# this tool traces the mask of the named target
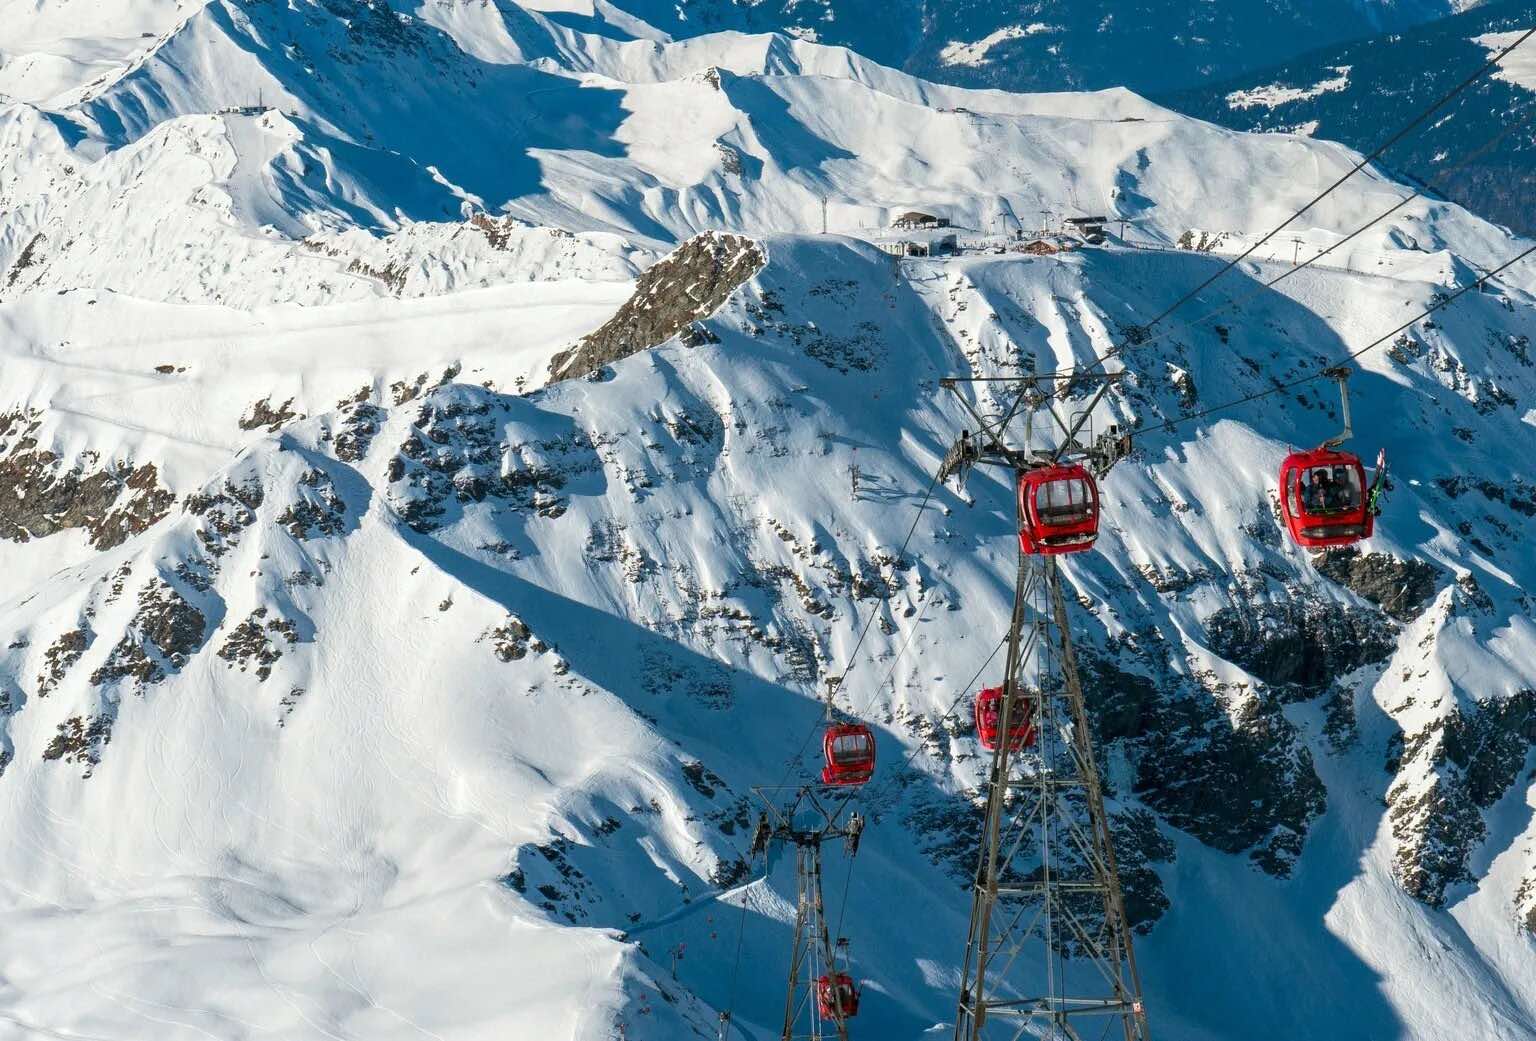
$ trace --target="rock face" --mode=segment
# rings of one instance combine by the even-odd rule
[[[54,452],[41,447],[36,437],[42,425],[42,414],[31,410],[0,414],[0,539],[24,542],[70,528],[84,529],[97,549],[108,549],[143,531],[168,513],[175,496],[160,485],[158,471],[153,463],[138,465],[128,462],[102,465],[92,456],[69,466]]]
[[[389,499],[396,512],[412,527],[423,534],[442,526],[455,510],[490,498],[547,518],[559,517],[566,509],[562,492],[568,483],[580,476],[602,471],[597,447],[585,430],[529,430],[519,437],[517,400],[472,387],[455,386],[433,391],[421,400],[413,428],[388,466]]]
[[[1454,709],[1448,716],[1395,743],[1387,766],[1400,777],[1387,794],[1392,831],[1399,844],[1393,871],[1404,890],[1433,907],[1444,906],[1450,886],[1475,880],[1468,866],[1472,854],[1488,835],[1483,813],[1501,799],[1517,779],[1536,736],[1536,691],[1526,689],[1504,699]]]
[[[1111,645],[1109,654],[1080,647],[1079,656],[1101,750],[1121,744],[1134,766],[1133,793],[1170,824],[1227,853],[1246,853],[1261,870],[1285,878],[1300,852],[1311,822],[1326,808],[1326,794],[1304,741],[1283,715],[1275,694],[1217,682],[1210,673],[1187,677],[1169,668],[1168,646],[1153,634],[1143,633]]]
[[[1384,613],[1399,621],[1410,621],[1418,616],[1434,595],[1439,572],[1433,565],[1421,560],[1400,560],[1384,553],[1361,554],[1358,549],[1351,547],[1326,551],[1313,562],[1317,571],[1381,608]]]
[[[1206,620],[1205,628],[1212,652],[1238,665],[1271,686],[1292,688],[1297,696],[1308,696],[1321,692],[1337,678],[1363,666],[1384,661],[1396,646],[1393,626],[1373,612],[1328,601],[1314,595],[1299,592],[1292,599],[1276,602],[1240,602],[1220,609]]]
[[[634,294],[609,321],[569,351],[555,355],[550,364],[551,381],[589,376],[610,363],[660,344],[687,331],[693,323],[712,315],[737,289],[763,267],[767,259],[761,245],[743,236],[708,231],[687,241],[674,252],[648,269],[638,280]]]
[[[91,674],[91,684],[98,686],[131,679],[138,689],[163,681],[168,672],[179,671],[206,640],[208,626],[205,616],[168,583],[157,579],[141,590],[138,599],[138,610],[124,635],[101,666]]]

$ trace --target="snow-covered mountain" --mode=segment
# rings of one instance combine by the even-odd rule
[[[1240,130],[1297,132],[1346,143],[1367,152],[1536,24],[1536,4],[1526,0],[1499,0],[1425,26],[1316,50],[1280,65],[1156,97],[1177,110]],[[1536,51],[1529,42],[1509,55],[1499,72],[1485,78],[1438,114],[1427,133],[1410,137],[1383,158],[1404,177],[1432,184],[1441,194],[1526,234],[1536,231],[1529,200],[1536,182],[1536,132],[1531,121],[1536,108]]]
[[[746,864],[754,786],[811,774],[805,749],[828,677],[847,674],[845,706],[878,727],[882,766],[861,801],[872,822],[837,901],[865,995],[856,1037],[943,1037],[953,1016],[982,768],[963,695],[1005,627],[1014,551],[1008,490],[989,478],[939,491],[898,558],[931,473],[966,419],[936,386],[944,374],[1041,371],[1090,362],[1355,163],[1348,148],[1287,134],[1242,134],[1182,117],[1129,93],[1022,95],[939,86],[807,40],[721,31],[672,41],[666,11],[436,0],[89,6],[38,28],[0,116],[0,830],[0,1038],[712,1038],[726,1006],[741,1037],[776,1037],[792,912],[792,864]],[[1527,1039],[1536,1033],[1536,824],[1532,820],[1536,624],[1532,624],[1536,275],[1520,266],[1362,358],[1353,401],[1360,447],[1386,446],[1396,477],[1382,526],[1361,551],[1313,559],[1284,540],[1272,499],[1279,458],[1336,430],[1337,405],[1318,383],[1165,430],[1162,425],[1338,360],[1524,247],[1506,231],[1444,201],[1416,200],[1321,264],[1258,294],[1254,284],[1369,219],[1409,189],[1369,170],[1195,301],[1158,337],[1124,352],[1125,381],[1094,417],[1144,431],[1103,484],[1107,525],[1098,550],[1065,563],[1154,1030],[1168,1037],[1431,1038]],[[991,253],[993,234],[1081,208],[1136,220],[1135,243],[1042,256]],[[959,258],[896,261],[864,240],[912,207],[950,216],[972,249]]]
[[[749,33],[784,32],[806,41],[850,48],[874,61],[940,82],[1017,90],[1097,89],[1124,85],[1140,91],[1177,90],[1281,62],[1317,48],[1411,28],[1478,6],[1476,0],[1192,0],[1151,4],[1038,0],[1018,5],[920,0],[664,0],[533,0],[518,6],[561,28],[610,39],[685,39],[726,31]],[[7,0],[0,7],[0,52],[8,57],[0,91],[30,100],[104,74],[145,52],[153,39],[202,5],[202,0],[152,0],[130,4],[74,0]],[[487,2],[486,9],[513,5]]]

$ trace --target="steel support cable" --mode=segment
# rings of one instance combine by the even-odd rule
[[[1008,637],[1005,633],[982,664],[967,682],[959,687],[954,698],[939,718],[943,719],[953,713],[967,693],[971,690],[995,657],[998,651],[1007,643]],[[863,791],[855,790],[848,793],[839,807],[839,813],[858,793],[866,797],[883,793],[894,781],[895,773],[888,773],[878,784],[867,786]],[[922,745],[918,744],[911,750],[903,761],[899,770],[908,768],[922,749]]]
[[[1536,245],[1532,245],[1467,285],[1459,288],[1385,334],[1346,355],[1345,360],[1354,360],[1395,337],[1431,315],[1441,310],[1473,289],[1480,289],[1489,281],[1536,251]],[[1153,433],[1171,430],[1180,425],[1279,393],[1319,379],[1328,378],[1325,370],[1319,370],[1275,385],[1269,388],[1156,425],[1135,430],[1126,436],[1135,439]]]
[[[1273,278],[1254,287],[1247,293],[1229,298],[1199,317],[1137,340],[1124,339],[1088,363],[1087,367],[1094,367],[1119,356],[1130,347],[1141,348],[1168,338],[1181,329],[1195,328],[1238,308],[1268,291],[1281,282],[1327,257],[1412,202],[1424,197],[1426,190],[1438,192],[1447,179],[1488,153],[1507,137],[1536,121],[1536,104],[1531,104],[1518,120],[1505,126],[1500,132],[1453,164],[1442,169],[1422,187],[1418,188],[1326,248],[1285,270]]]
[[[1455,87],[1424,109],[1404,126],[1284,221],[1271,230],[1241,253],[1229,260],[1217,271],[1166,308],[1143,327],[1149,329],[1171,314],[1228,272],[1364,168],[1379,159],[1385,152],[1405,138],[1431,116],[1500,64],[1504,58],[1536,33],[1536,27],[1525,32]]]
[[[850,855],[845,875],[845,879],[836,926],[834,930],[834,944],[837,938],[842,938],[842,928],[845,918],[851,884],[851,878],[854,858]]]
[[[1411,194],[1326,248],[1242,296],[1227,300],[1199,318],[1181,324],[1176,328],[1193,328],[1245,303],[1282,281],[1320,261],[1411,202],[1424,196],[1424,188],[1417,188]],[[1509,136],[1536,119],[1536,106],[1532,106],[1519,120],[1507,125],[1489,140],[1451,166],[1445,168],[1427,183],[1427,187],[1437,191],[1444,180],[1488,152]],[[1293,221],[1323,197],[1319,196],[1242,255],[1234,259],[1209,279],[1152,320],[1138,327],[1142,334],[1149,334],[1152,328]],[[1173,335],[1176,329],[1144,336],[1134,341],[1127,337],[1087,364],[1090,368],[1116,357],[1128,348],[1145,346]],[[1532,29],[1471,77],[1475,80],[1536,31]],[[1437,106],[1449,100],[1468,84],[1464,83],[1456,92],[1441,99]],[[1335,188],[1353,175],[1353,171],[1335,184]],[[1065,371],[1056,374],[1067,378],[1073,373]],[[1423,121],[1424,113],[1415,122]]]
[[[891,597],[891,587],[886,583],[883,594],[866,619],[850,655],[847,666],[830,688],[827,695],[827,714],[830,718],[837,694],[857,665],[857,656],[875,618]],[[895,557],[895,561],[898,565],[905,556],[906,552],[936,488],[942,465],[942,460],[939,467],[934,470],[908,531]],[[801,762],[818,729],[818,724],[813,724],[808,730],[800,746],[791,760],[778,786],[783,787]]]

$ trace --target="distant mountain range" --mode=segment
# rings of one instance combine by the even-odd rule
[[[1506,0],[1409,30],[1319,49],[1276,66],[1189,89],[1154,94],[1155,99],[1182,112],[1240,130],[1295,131],[1342,142],[1368,152],[1536,22],[1536,1]],[[1501,73],[1488,76],[1384,157],[1386,164],[1404,178],[1431,183],[1448,197],[1524,233],[1536,232],[1536,101],[1536,42],[1535,38],[1507,58]]]
[[[1284,61],[1311,49],[1429,23],[1471,6],[1466,0],[1261,0],[1213,3],[1208,0],[1086,0],[1035,0],[1011,5],[973,0],[900,0],[878,3],[868,0],[614,0],[593,5],[591,16],[551,11],[547,16],[586,31],[628,29],[634,19],[679,38],[728,29],[751,32],[784,31],[818,42],[846,46],[874,60],[938,82],[1019,90],[1080,90],[1124,85],[1141,93],[1181,89]]]

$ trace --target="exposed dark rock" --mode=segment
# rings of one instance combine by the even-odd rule
[[[1248,852],[1251,859],[1266,872],[1285,878],[1300,852],[1310,821],[1326,809],[1326,792],[1316,774],[1310,753],[1274,703],[1252,696],[1239,700],[1230,714],[1208,697],[1196,695],[1170,699],[1159,704],[1153,728],[1138,744],[1135,793],[1169,822],[1215,848],[1230,853]]]
[[[549,364],[552,381],[580,378],[616,361],[666,342],[698,321],[711,315],[743,284],[762,268],[767,258],[761,247],[749,238],[718,232],[707,232],[694,237],[648,269],[637,282],[634,294],[607,323],[581,340],[576,347],[556,355]]]
[[[1522,690],[1509,697],[1453,710],[1448,716],[1405,738],[1400,755],[1400,779],[1388,792],[1389,817],[1398,846],[1393,873],[1406,892],[1431,906],[1443,906],[1449,886],[1473,880],[1469,865],[1471,855],[1488,834],[1482,811],[1492,807],[1514,783],[1536,738],[1536,691]]]
[[[462,505],[493,499],[550,519],[563,515],[567,505],[558,493],[574,475],[601,472],[603,463],[591,438],[579,430],[566,435],[509,444],[501,440],[507,407],[493,394],[459,385],[434,391],[423,400],[415,424],[389,468],[390,485],[387,493],[391,506],[413,529],[425,533],[436,529],[452,504]]]
[[[1361,667],[1387,660],[1396,644],[1392,625],[1373,612],[1302,594],[1282,602],[1240,602],[1220,609],[1206,620],[1205,628],[1211,650],[1269,684],[1295,686],[1303,696],[1321,692],[1338,678]]]
[[[112,729],[112,717],[104,715],[86,717],[74,716],[59,724],[57,733],[43,753],[43,760],[60,760],[85,766],[84,776],[89,777],[95,766],[99,764],[102,751],[110,741]]]
[[[132,679],[140,689],[163,680],[169,671],[178,671],[206,640],[207,621],[203,614],[163,580],[154,580],[140,592],[137,611],[126,632],[105,661],[90,677],[91,684],[99,686],[124,679]]]
[[[1151,865],[1173,861],[1175,850],[1173,844],[1159,831],[1155,815],[1144,810],[1137,809],[1111,814],[1112,839],[1123,893],[1126,916],[1132,928],[1144,935],[1171,906],[1158,875]]]
[[[509,615],[507,619],[502,625],[488,630],[481,635],[480,640],[490,640],[494,655],[502,662],[509,662],[526,658],[533,640],[531,630],[518,617]]]
[[[1361,554],[1354,546],[1327,550],[1313,558],[1317,571],[1379,607],[1388,615],[1400,621],[1409,621],[1417,617],[1435,594],[1439,570],[1427,562],[1418,560],[1399,560],[1386,553]]]
[[[267,619],[268,610],[264,607],[259,607],[233,629],[217,653],[219,657],[243,672],[253,665],[256,678],[261,682],[269,677],[273,666],[282,656],[282,647],[277,640],[283,640],[289,648],[298,642],[298,632],[294,623],[286,619]]]
[[[771,335],[786,341],[829,368],[844,374],[855,371],[866,372],[876,369],[885,356],[886,346],[882,330],[878,323],[865,319],[854,323],[844,331],[836,332],[822,328],[811,322],[798,322],[789,317],[785,306],[772,289],[763,289],[756,297],[745,302],[744,309],[756,324],[755,335]],[[853,283],[833,278],[812,286],[808,292],[812,296],[826,296],[846,304],[846,314],[857,313],[856,290]]]
[[[14,286],[25,271],[42,263],[47,241],[46,237],[42,232],[38,232],[30,239],[13,264],[7,276],[6,287],[8,289]]]
[[[293,400],[291,397],[281,405],[274,407],[269,397],[254,403],[241,418],[238,425],[245,430],[253,430],[264,427],[270,432],[275,432],[288,422],[301,417],[299,413],[292,409]]]
[[[69,468],[57,454],[40,447],[35,436],[41,427],[41,412],[14,412],[0,415],[0,538],[21,543],[73,527],[87,530],[93,547],[111,549],[164,517],[174,502],[174,494],[159,485],[158,472],[153,463],[136,466],[130,461],[92,469],[93,457],[88,455]]]
[[[1458,498],[1468,491],[1475,490],[1489,501],[1504,504],[1517,513],[1527,517],[1536,517],[1536,487],[1522,480],[1517,476],[1507,485],[1488,479],[1457,475],[1451,477],[1435,479],[1436,486],[1450,498]]]
[[[286,528],[294,538],[303,540],[340,534],[346,529],[346,504],[339,496],[330,477],[321,470],[311,469],[300,478],[297,501],[289,505],[277,519],[277,523]]]
[[[211,492],[205,491],[189,496],[184,505],[185,512],[202,519],[196,535],[209,553],[217,559],[238,544],[241,533],[255,522],[257,510],[264,501],[264,492],[258,478],[252,477],[243,482],[226,481],[222,488]]]
[[[335,434],[332,449],[337,459],[346,462],[356,462],[366,455],[385,418],[384,409],[362,400],[344,408],[340,420],[340,430]]]
[[[87,625],[82,624],[79,628],[65,632],[44,651],[44,668],[37,679],[38,697],[45,697],[56,687],[66,673],[79,659],[94,640],[94,634]]]
[[[292,713],[306,692],[305,688],[294,686],[279,702],[281,712],[276,724],[281,728],[286,726],[287,719]]]
[[[1171,824],[1222,851],[1248,854],[1261,869],[1282,877],[1288,875],[1312,820],[1326,808],[1326,794],[1306,747],[1274,698],[1247,689],[1219,683],[1209,675],[1192,678],[1170,669],[1167,645],[1154,633],[1140,633],[1109,648],[1136,660],[1150,675],[1124,668],[1113,658],[1085,645],[1077,648],[1097,748],[1122,740],[1134,766],[1133,793]]]

